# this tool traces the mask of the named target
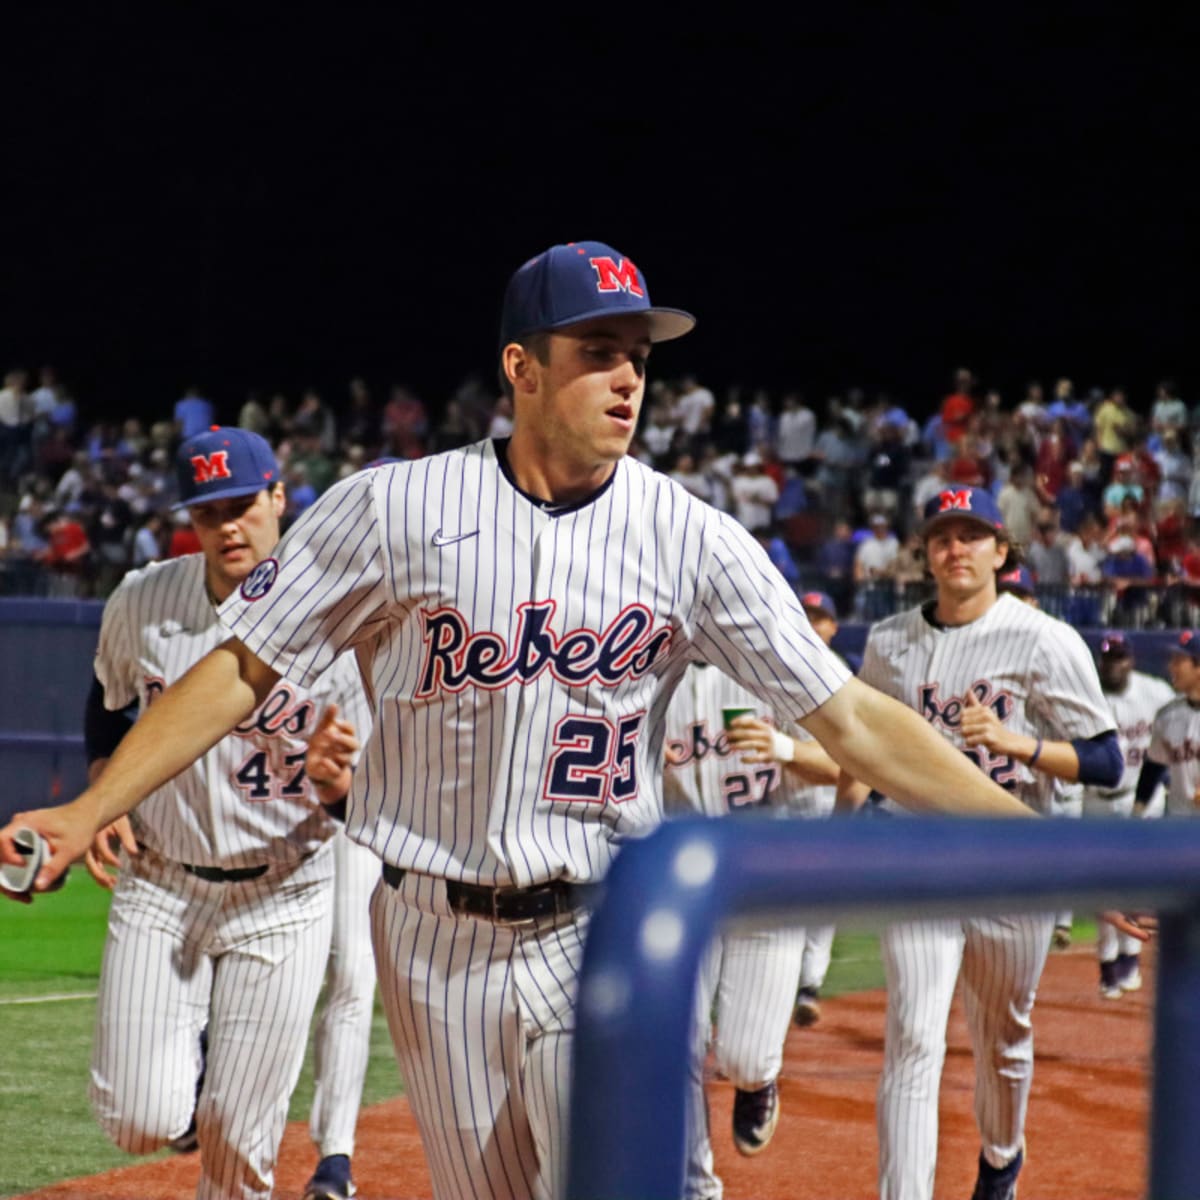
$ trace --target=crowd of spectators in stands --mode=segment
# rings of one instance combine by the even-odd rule
[[[815,413],[797,391],[778,396],[731,387],[721,401],[695,377],[650,384],[633,453],[676,479],[687,490],[730,513],[759,537],[772,559],[797,588],[819,588],[834,596],[847,618],[874,619],[920,597],[926,584],[917,529],[924,502],[945,486],[983,486],[992,489],[1047,608],[1077,624],[1200,624],[1200,582],[1200,405],[1190,411],[1169,379],[1138,408],[1120,387],[1078,395],[1071,379],[1058,379],[1048,398],[1036,382],[1013,405],[961,368],[936,411],[920,420],[888,396],[849,389]],[[179,440],[222,420],[261,432],[276,449],[287,488],[289,522],[335,481],[380,457],[415,458],[511,431],[511,405],[476,378],[468,380],[434,412],[406,387],[394,386],[381,401],[362,378],[352,379],[343,398],[250,394],[236,412],[219,411],[199,387],[190,387],[159,422],[100,417],[77,407],[52,368],[42,368],[35,388],[24,370],[10,370],[0,391],[0,591],[10,594],[107,595],[128,568],[196,549],[185,514],[174,513],[173,451]]]

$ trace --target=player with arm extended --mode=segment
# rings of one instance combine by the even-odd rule
[[[771,1139],[780,1113],[777,1081],[805,946],[804,929],[783,927],[718,934],[706,954],[698,983],[689,1111],[686,1196],[691,1200],[710,1200],[721,1195],[721,1182],[713,1173],[703,1082],[703,1063],[711,1040],[717,1070],[734,1084],[733,1141],[739,1152],[750,1157],[762,1151]],[[760,814],[767,808],[784,806],[789,793],[806,777],[835,783],[839,768],[814,741],[797,742],[796,735],[808,736],[798,727],[779,728],[754,714],[761,706],[754,695],[715,668],[698,663],[688,669],[667,711],[663,787],[665,812],[720,817],[732,814]],[[714,1006],[717,1012],[715,1037],[709,1020]]]
[[[347,657],[301,687],[281,682],[220,741],[95,838],[86,860],[96,881],[114,889],[99,992],[89,1097],[99,1122],[113,1140],[130,1153],[147,1153],[169,1143],[182,1150],[199,1143],[201,1168],[197,1197],[251,1197],[269,1193],[279,1144],[328,954],[333,896],[335,822],[305,778],[305,751],[323,708],[340,706],[364,723],[369,720],[355,662]],[[277,542],[285,498],[273,454],[264,439],[242,430],[217,428],[184,441],[177,455],[182,505],[187,507],[203,553],[157,563],[127,575],[105,606],[86,723],[90,779],[103,781],[110,756],[135,728],[121,711],[134,701],[143,714],[187,669],[225,639],[215,610]],[[309,1191],[313,1200],[340,1200],[349,1193],[348,1158],[343,1187]],[[105,866],[121,867],[115,886]],[[349,1116],[351,1135],[358,1102],[355,1096]]]
[[[982,488],[945,488],[927,503],[922,531],[926,560],[937,589],[936,600],[878,623],[869,635],[859,678],[907,704],[986,774],[1035,810],[1044,811],[1055,778],[1113,787],[1122,769],[1119,746],[1089,651],[1071,627],[997,590],[997,578],[1011,550],[995,500]],[[938,1099],[948,1016],[956,981],[961,973],[976,1070],[975,1111],[982,1141],[974,1200],[1010,1200],[1023,1162],[1023,1135],[1033,1067],[1031,1017],[1035,993],[1050,943],[1053,913],[902,921],[887,927],[881,939],[888,989],[885,1061],[877,1099],[882,1200],[930,1200],[936,1167]]]
[[[51,854],[35,885],[42,891],[85,849],[96,832],[184,768],[250,714],[284,677],[305,687],[347,649],[356,649],[375,715],[348,802],[347,834],[383,858],[383,877],[372,898],[372,927],[382,1000],[438,1196],[548,1197],[560,1178],[578,969],[593,890],[622,844],[659,824],[663,718],[671,694],[690,661],[709,660],[749,688],[767,710],[805,726],[846,770],[918,810],[1016,818],[1029,813],[901,704],[854,680],[812,631],[794,594],[747,531],[627,454],[642,405],[651,345],[691,329],[690,314],[651,306],[643,276],[631,260],[600,242],[552,246],[511,278],[502,309],[500,351],[503,385],[515,398],[512,436],[350,476],[321,495],[221,608],[230,637],[167,690],[130,732],[100,780],[68,805],[19,814],[0,833],[0,861],[18,861],[13,832],[29,825],[49,842]]]
[[[1124,761],[1124,771],[1115,788],[1086,787],[1082,798],[1085,817],[1128,818],[1134,815],[1134,798],[1142,766],[1146,760],[1156,715],[1176,698],[1168,682],[1136,670],[1133,643],[1121,632],[1109,632],[1101,639],[1096,658],[1101,687],[1115,723]],[[1102,997],[1113,1000],[1142,986],[1139,960],[1141,943],[1100,916],[1097,922],[1097,953]],[[1152,790],[1147,799],[1161,806],[1163,790],[1160,785]]]

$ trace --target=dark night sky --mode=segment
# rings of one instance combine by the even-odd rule
[[[886,387],[924,411],[960,362],[1014,394],[1026,378],[1070,374],[1081,388],[1126,381],[1143,404],[1156,378],[1173,373],[1194,401],[1194,259],[1185,240],[1186,164],[1195,154],[1194,88],[1187,57],[1117,37],[1112,48],[1073,48],[1059,30],[1029,30],[1006,52],[983,22],[914,30],[910,21],[870,25],[870,44],[854,44],[834,31],[684,31],[661,45],[566,34],[552,55],[500,24],[465,44],[416,32],[392,14],[287,24],[207,9],[161,26],[93,14],[88,28],[49,14],[5,39],[26,49],[5,76],[7,187],[0,359],[6,364],[56,362],[83,402],[150,414],[196,379],[231,418],[246,389],[318,383],[336,401],[351,373],[410,383],[438,401],[471,369],[490,373],[499,299],[509,271],[552,241],[599,237],[637,259],[658,302],[691,308],[701,319],[693,337],[658,352],[652,372],[696,368],[714,384],[801,385],[813,400],[851,383]]]

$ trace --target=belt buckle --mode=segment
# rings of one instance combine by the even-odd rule
[[[516,896],[526,889],[511,886],[502,888],[498,887],[493,889],[491,895],[492,920],[496,923],[509,927],[522,927],[534,925],[538,918],[534,916],[520,917],[510,917],[502,916],[500,912],[500,904],[503,899],[510,895]]]

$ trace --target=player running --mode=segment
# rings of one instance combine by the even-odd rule
[[[348,477],[312,505],[220,610],[231,637],[161,696],[123,742],[100,781],[68,806],[22,814],[0,832],[0,860],[17,861],[13,829],[32,825],[54,851],[37,880],[41,891],[84,851],[94,834],[201,755],[282,685],[308,686],[346,650],[356,650],[374,708],[372,728],[350,792],[347,833],[383,858],[383,878],[372,899],[373,934],[383,1005],[429,1161],[435,1197],[549,1197],[561,1179],[577,976],[594,888],[622,844],[659,824],[663,720],[670,696],[690,661],[710,660],[749,688],[768,712],[802,723],[848,771],[918,809],[985,815],[1027,816],[1026,810],[937,736],[914,712],[856,681],[813,632],[794,594],[749,532],[627,454],[641,411],[651,346],[691,330],[690,314],[651,306],[645,279],[632,261],[601,242],[556,245],[516,271],[504,298],[500,342],[502,379],[515,400],[512,436]]]
[[[1115,786],[1123,768],[1116,736],[1088,648],[1070,627],[1009,595],[997,595],[997,578],[1010,554],[1009,540],[993,497],[983,489],[964,487],[940,491],[926,506],[922,533],[927,563],[937,588],[936,600],[876,624],[869,636],[859,677],[907,704],[988,776],[1036,810],[1045,811],[1056,778],[1099,786]],[[882,1200],[930,1200],[936,1165],[939,1085],[946,1045],[946,1026],[956,981],[961,973],[976,1070],[975,1112],[982,1139],[974,1200],[1011,1200],[1023,1161],[1023,1134],[1033,1068],[1031,1012],[1051,939],[1052,913],[900,922],[887,927],[881,940],[888,990],[885,1060],[877,1101]]]
[[[260,1197],[270,1192],[277,1153],[329,952],[336,825],[305,778],[306,746],[326,705],[336,704],[365,724],[369,718],[353,658],[345,658],[298,687],[278,680],[229,732],[97,837],[86,857],[96,881],[111,887],[104,865],[119,865],[100,980],[90,1094],[100,1125],[121,1148],[138,1154],[198,1139],[201,1164],[197,1198]],[[215,611],[277,542],[285,498],[272,451],[262,437],[239,429],[215,428],[183,442],[177,457],[181,507],[187,507],[203,553],[157,563],[128,574],[105,605],[86,726],[91,778],[104,780],[112,751],[132,732],[123,711],[135,700],[143,716],[192,665],[226,639]],[[349,1138],[333,1149],[349,1156],[359,1097],[349,1097]],[[313,1200],[341,1200],[348,1190],[310,1190]],[[122,861],[112,851],[117,839],[126,852]]]

